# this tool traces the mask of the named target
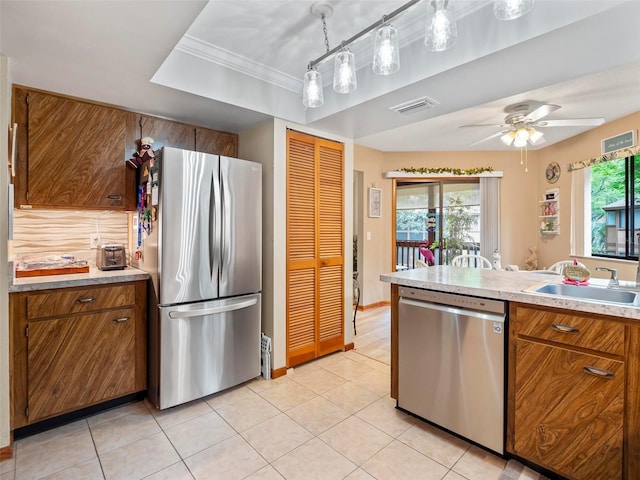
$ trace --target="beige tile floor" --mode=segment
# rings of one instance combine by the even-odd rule
[[[505,461],[413,418],[395,409],[395,401],[389,397],[389,308],[380,308],[358,314],[358,333],[354,350],[336,353],[290,370],[286,376],[268,381],[258,378],[233,389],[165,411],[158,411],[145,402],[129,404],[58,428],[16,441],[14,458],[0,463],[0,480],[55,479],[74,480],[112,479],[195,480],[215,479],[290,480],[332,479],[425,480],[497,480],[505,466]]]

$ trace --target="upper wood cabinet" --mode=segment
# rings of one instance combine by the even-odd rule
[[[127,210],[136,210],[136,170],[127,166],[126,162],[140,147],[139,140],[144,137],[152,137],[154,151],[166,146],[236,157],[238,150],[238,135],[128,111],[121,108],[26,87],[15,85],[13,89],[13,122],[18,123],[15,187],[15,203],[18,208],[65,208]]]
[[[127,196],[129,186],[125,160],[126,146],[128,138],[127,126],[135,125],[135,114],[111,107],[21,87],[14,87],[14,121],[18,124],[17,143],[16,188],[16,204],[38,207],[87,208],[122,210],[130,206]],[[135,191],[130,194],[135,197]]]
[[[234,158],[238,156],[238,135],[236,134],[215,130],[196,127],[196,151],[226,156]]]
[[[164,119],[142,115],[140,122],[140,138],[151,137],[154,141],[152,147],[155,152],[165,146],[192,150],[195,148],[195,127],[191,125]]]

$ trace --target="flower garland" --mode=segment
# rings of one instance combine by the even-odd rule
[[[423,167],[418,168],[411,167],[407,168],[402,168],[398,170],[406,173],[429,174],[436,174],[449,173],[457,176],[466,175],[477,175],[486,172],[492,172],[494,168],[490,167],[480,167],[469,169],[464,169],[444,167],[431,168]]]

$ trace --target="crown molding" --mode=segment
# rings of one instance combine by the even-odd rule
[[[186,33],[176,46],[176,50],[252,77],[271,84],[278,87],[297,93],[301,93],[303,86],[303,82],[299,79],[268,66],[212,44],[199,39]]]

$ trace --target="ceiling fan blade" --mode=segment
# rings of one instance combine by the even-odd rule
[[[467,145],[467,147],[471,147],[479,144],[489,140],[500,136],[507,132],[505,131],[500,131],[498,132],[493,134],[482,138]]]
[[[470,125],[465,125],[459,126],[459,128],[478,127],[486,127],[503,128],[507,125],[503,124],[468,124]]]
[[[566,127],[589,126],[597,126],[602,125],[605,121],[605,119],[601,117],[595,117],[593,118],[571,119],[563,119],[542,121],[537,123],[535,127]]]
[[[527,122],[534,122],[546,116],[560,108],[562,108],[558,105],[552,104],[545,104],[535,109],[527,115],[525,116],[524,121]]]

